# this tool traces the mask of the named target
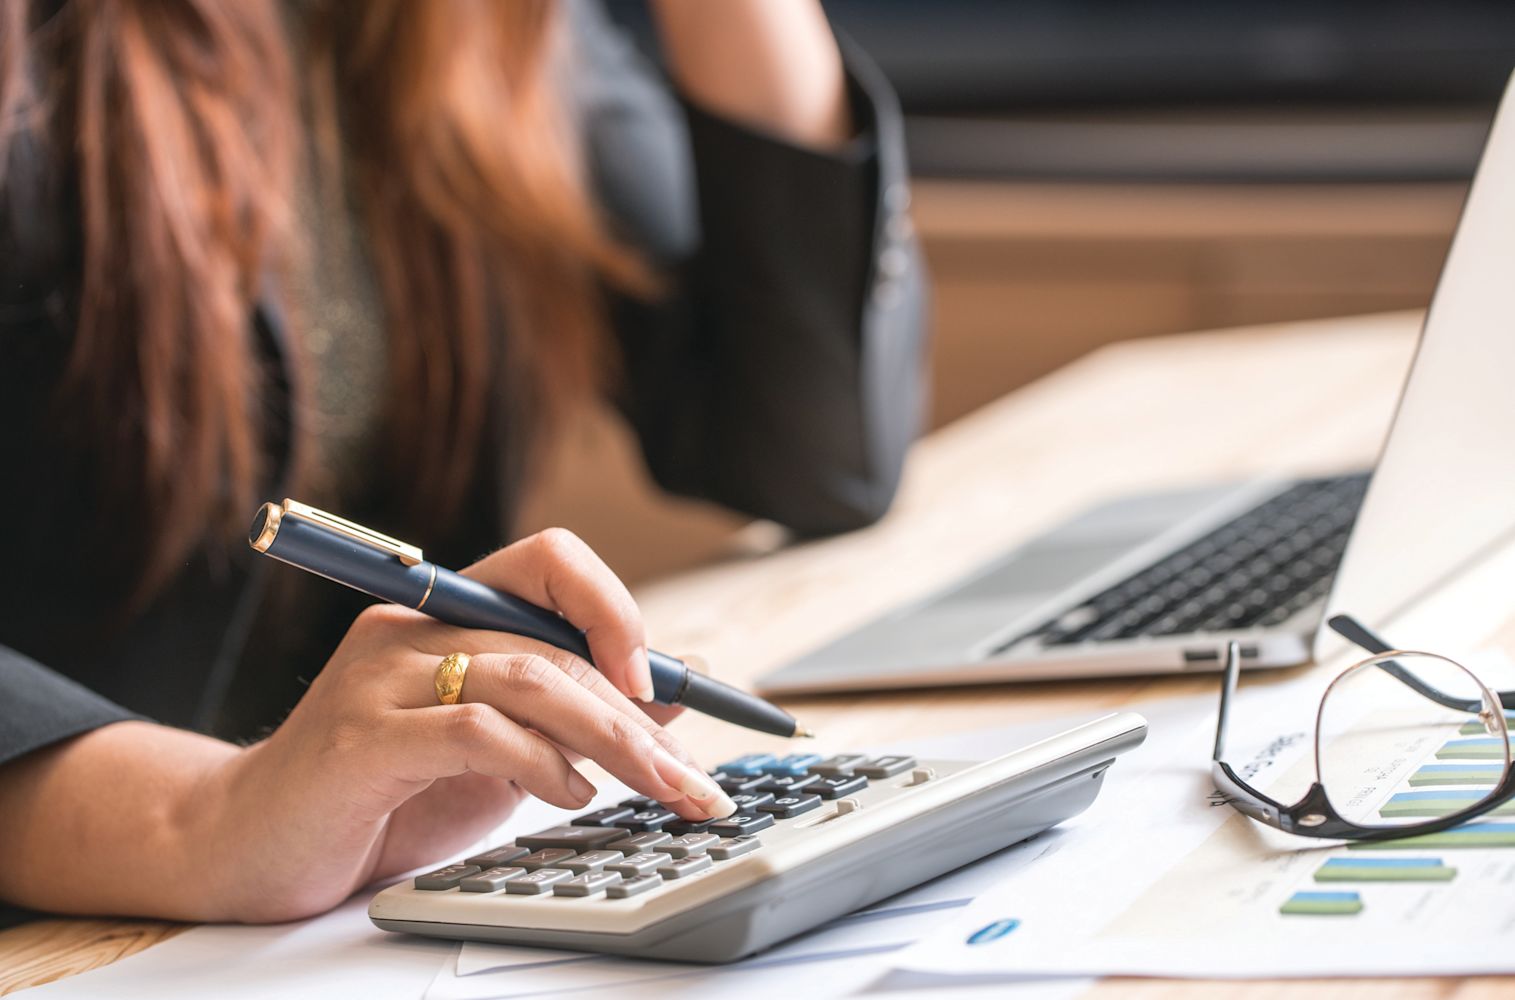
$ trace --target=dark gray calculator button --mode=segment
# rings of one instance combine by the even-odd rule
[[[704,853],[713,845],[719,842],[721,838],[707,833],[699,833],[680,836],[661,846],[659,850],[670,855],[676,859]]]
[[[775,797],[773,793],[765,791],[761,792],[755,791],[754,792],[732,795],[731,799],[735,803],[737,813],[752,813],[766,804],[772,802]]]
[[[710,827],[710,833],[723,837],[733,837],[755,833],[774,825],[774,817],[767,813],[758,813],[754,814],[735,814]]]
[[[664,831],[676,836],[682,836],[687,834],[704,832],[718,820],[712,818],[696,821],[680,819],[664,827]]]
[[[819,774],[805,774],[803,775],[777,775],[769,776],[759,790],[779,796],[797,794],[822,780]]]
[[[657,831],[631,834],[606,846],[608,850],[620,850],[624,855],[631,855],[645,851],[653,850],[672,839],[672,835],[666,832]]]
[[[718,861],[726,861],[755,851],[761,847],[761,843],[757,838],[749,836],[743,836],[732,838],[724,838],[717,844],[708,849],[708,855]]]
[[[516,863],[529,871],[552,867],[574,857],[577,852],[564,848],[546,848],[532,853],[517,859]]]
[[[622,860],[624,856],[621,852],[607,849],[581,853],[570,859],[559,863],[559,866],[578,874],[600,870],[612,863]]]
[[[473,856],[466,859],[465,863],[479,866],[484,869],[506,865],[530,853],[529,849],[511,844],[507,844]]]
[[[823,777],[816,785],[811,786],[808,790],[824,799],[835,799],[866,788],[868,784],[868,779],[861,775],[839,775]]]
[[[717,781],[718,785],[729,795],[741,794],[753,791],[763,786],[768,779],[768,775],[760,774],[747,776],[735,775],[725,780]]]
[[[620,806],[629,808],[634,811],[638,811],[657,808],[661,808],[661,804],[658,801],[646,796],[636,796],[623,801],[619,803]]]
[[[610,826],[617,820],[625,818],[636,810],[626,806],[616,806],[595,811],[573,819],[571,823],[576,826]]]
[[[526,869],[518,866],[501,866],[489,868],[477,874],[465,877],[459,883],[460,890],[464,892],[492,892],[504,888],[506,883],[510,880],[527,874]]]
[[[649,874],[626,879],[619,883],[608,886],[606,890],[607,896],[611,898],[627,898],[650,890],[663,883],[661,876],[654,874]]]
[[[627,879],[637,876],[654,873],[657,869],[673,860],[671,855],[659,852],[643,852],[624,857],[621,861],[607,865],[605,870],[617,872]]]
[[[714,862],[707,854],[690,855],[681,859],[676,859],[658,869],[658,874],[668,880],[676,880],[703,871],[712,867]]]
[[[794,817],[820,807],[822,800],[818,795],[809,794],[794,796],[782,796],[777,798],[772,802],[759,807],[761,811],[772,814],[781,819],[786,819]]]
[[[432,872],[418,876],[414,880],[415,888],[419,890],[438,891],[454,888],[464,878],[480,871],[477,865],[459,863],[447,866]]]
[[[535,850],[543,848],[571,848],[577,850],[590,850],[597,849],[623,836],[623,830],[612,827],[568,826],[559,826],[516,839],[517,845]]]
[[[810,773],[819,774],[823,776],[831,776],[852,774],[858,765],[864,764],[868,759],[865,754],[841,754],[835,755],[810,768]]]
[[[655,808],[638,811],[623,819],[616,821],[614,825],[622,830],[629,830],[639,832],[650,832],[659,831],[664,826],[680,818],[674,813],[663,808]]]
[[[874,758],[865,764],[854,768],[855,772],[869,778],[876,779],[891,777],[915,766],[917,762],[915,757],[903,755],[894,755]]]
[[[546,893],[556,884],[574,877],[572,873],[564,869],[544,868],[507,881],[506,886],[507,893],[514,894],[538,895]]]
[[[577,875],[572,878],[555,884],[552,889],[556,895],[584,897],[596,894],[621,881],[623,877],[618,873],[606,871],[596,871]]]

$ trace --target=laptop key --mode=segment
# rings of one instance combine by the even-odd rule
[[[707,852],[709,856],[718,861],[730,860],[758,850],[762,845],[758,838],[751,836],[740,836],[729,838],[723,838],[718,844],[711,847]]]
[[[720,837],[706,833],[699,833],[678,837],[661,846],[659,850],[670,855],[676,859],[704,853],[713,845],[720,842]]]
[[[559,863],[559,866],[576,874],[582,874],[603,869],[613,863],[623,860],[625,856],[618,850],[598,850],[583,853]]]
[[[661,876],[656,874],[649,874],[625,879],[619,883],[613,884],[607,887],[606,893],[609,898],[618,899],[631,897],[653,889],[662,884],[663,880]]]
[[[710,833],[723,837],[733,837],[755,833],[773,826],[775,822],[774,817],[768,813],[758,813],[754,814],[735,814],[710,827]]]
[[[808,812],[821,806],[823,800],[816,794],[804,794],[800,795],[779,797],[772,802],[759,807],[762,812],[770,814],[780,819],[788,819]]]
[[[574,857],[578,853],[572,849],[560,848],[546,848],[517,859],[516,864],[530,871],[553,867]]]
[[[608,845],[606,849],[617,850],[628,856],[655,849],[662,844],[666,843],[672,839],[672,835],[666,832],[658,831],[631,834]]]
[[[508,864],[530,853],[530,849],[511,844],[506,844],[467,858],[464,863],[477,866],[481,869],[487,869]]]
[[[713,860],[706,854],[698,854],[674,860],[658,869],[658,874],[667,880],[674,880],[686,877],[708,869],[713,866]]]
[[[763,784],[759,786],[758,791],[771,793],[776,796],[792,794],[796,794],[821,780],[821,775],[807,774],[801,775],[777,775],[769,776]]]
[[[661,808],[655,808],[636,812],[625,818],[616,821],[614,825],[622,830],[629,830],[637,832],[654,832],[659,831],[665,826],[680,819],[675,813]]]

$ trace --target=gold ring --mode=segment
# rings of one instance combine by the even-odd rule
[[[443,658],[436,669],[434,676],[434,688],[438,701],[444,705],[452,705],[458,702],[461,694],[467,670],[471,661],[470,654],[455,652]]]

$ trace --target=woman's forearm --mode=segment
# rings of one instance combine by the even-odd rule
[[[84,734],[0,767],[0,847],[8,860],[0,869],[0,899],[25,907],[60,913],[143,915],[185,920],[228,919],[224,866],[235,860],[219,855],[219,773],[242,751],[219,740],[143,722],[121,722]]]
[[[778,135],[790,141],[824,149],[839,146],[853,134],[841,57],[818,0],[654,0],[653,6],[670,71],[681,88],[695,103],[712,112]]]

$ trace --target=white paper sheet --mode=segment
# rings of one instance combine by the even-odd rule
[[[1313,877],[1326,858],[1388,858],[1386,852],[1349,850],[1342,845],[1292,837],[1261,827],[1214,797],[1207,766],[1214,729],[1214,710],[1195,718],[1179,740],[1164,740],[1165,758],[1136,784],[1124,783],[1090,812],[1104,821],[1081,825],[1081,836],[1064,840],[1035,866],[1015,873],[934,934],[896,957],[900,968],[939,975],[1125,974],[1200,977],[1447,975],[1515,972],[1515,848],[1395,850],[1392,855],[1439,858],[1458,872],[1451,882],[1318,883]],[[1234,761],[1257,771],[1253,783],[1292,803],[1313,778],[1313,713],[1327,675],[1316,673],[1259,694],[1245,689],[1233,713],[1233,731]],[[1356,915],[1281,915],[1280,906],[1298,891],[1357,891],[1364,907]],[[987,943],[969,944],[975,930],[1008,918],[1021,922],[1013,932]],[[1485,673],[1507,673],[1508,662],[1479,664]],[[1397,776],[1384,787],[1400,788]]]

